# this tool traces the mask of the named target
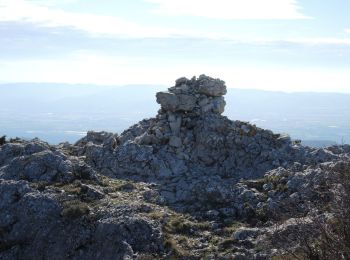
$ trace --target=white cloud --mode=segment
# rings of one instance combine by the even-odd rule
[[[283,40],[284,42],[288,43],[292,43],[308,45],[350,45],[350,38],[320,38],[317,37],[313,38],[290,38]],[[265,41],[268,42],[272,43],[274,42],[278,42],[278,41],[271,39],[269,41]]]
[[[60,5],[64,5],[77,3],[81,0],[27,0],[25,1],[30,1],[32,3],[44,6],[54,6],[59,4]]]
[[[281,41],[310,44],[350,44],[350,39],[346,38],[313,38],[283,39],[279,38],[275,39],[263,39],[238,37],[228,32],[221,32],[209,31],[204,27],[195,31],[189,29],[171,28],[164,26],[148,26],[113,16],[99,15],[91,13],[82,13],[68,12],[54,7],[58,0],[0,0],[0,22],[24,22],[31,23],[46,27],[68,27],[73,28],[87,32],[93,35],[104,35],[131,38],[155,37],[165,38],[180,37],[199,38],[215,40],[231,40],[235,42],[248,43],[272,43],[277,41]],[[297,19],[306,17],[297,12],[297,8],[293,0],[244,0],[245,2],[238,0],[216,0],[213,6],[214,1],[208,0],[179,0],[175,1],[169,0],[143,0],[150,2],[158,3],[159,5],[157,12],[167,11],[163,8],[170,8],[175,15],[176,7],[181,8],[176,14],[184,14],[181,10],[183,5],[186,12],[198,12],[204,16],[208,13],[221,15],[221,8],[224,13],[221,18],[229,18],[230,15],[234,16],[239,14],[244,18],[263,16],[267,19],[268,17],[278,19],[291,18]],[[250,8],[252,12],[248,14],[249,10],[247,2],[258,7]],[[62,3],[71,3],[79,0],[62,0]],[[261,9],[260,13],[254,13],[254,9]],[[260,3],[265,3],[261,7]],[[201,7],[199,9],[196,4]]]
[[[89,13],[77,13],[64,11],[53,7],[53,2],[32,1],[18,0],[0,0],[0,22],[17,22],[17,21],[33,23],[48,27],[72,27],[93,34],[100,34],[115,35],[121,37],[167,37],[181,34],[182,31],[170,28],[152,26],[154,27],[145,26],[113,16],[98,15]]]
[[[346,34],[347,33],[350,33],[350,27],[349,29],[345,29]]]
[[[154,12],[165,15],[178,15],[195,16],[219,19],[305,19],[310,18],[303,14],[300,9],[295,0],[144,0],[147,2],[158,5],[154,11]]]

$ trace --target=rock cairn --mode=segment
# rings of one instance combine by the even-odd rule
[[[201,115],[210,112],[221,114],[223,113],[226,104],[223,97],[227,92],[225,82],[219,79],[214,79],[205,75],[201,75],[197,80],[194,76],[191,80],[183,77],[176,80],[176,86],[169,88],[167,92],[158,92],[156,96],[157,98],[157,102],[160,104],[163,111],[172,112],[181,112],[185,113],[189,112],[192,114]]]
[[[337,218],[333,213],[324,211],[332,208],[329,200],[336,194],[341,194],[345,188],[340,181],[349,175],[350,161],[350,145],[335,146],[324,149],[314,149],[292,142],[289,137],[259,128],[246,122],[232,121],[222,115],[225,105],[226,86],[223,81],[203,75],[191,79],[181,78],[166,92],[159,92],[156,96],[161,108],[156,117],[143,120],[120,134],[89,131],[86,136],[74,144],[65,143],[50,145],[37,139],[29,140],[14,139],[0,144],[0,259],[222,259],[268,259],[281,255],[294,246],[293,237],[302,233],[314,235],[315,226],[324,216]],[[269,236],[274,244],[269,244]]]
[[[158,92],[156,95],[156,100],[161,106],[156,121],[153,126],[135,139],[136,143],[143,145],[163,144],[168,143],[170,147],[181,148],[185,144],[193,141],[188,134],[189,130],[193,129],[200,119],[209,116],[219,115],[223,113],[226,103],[223,96],[227,93],[225,82],[219,79],[215,79],[205,75],[200,75],[198,79],[194,77],[190,79],[183,77],[176,80],[175,86],[168,88],[168,91]]]

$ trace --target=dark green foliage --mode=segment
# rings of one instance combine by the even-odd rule
[[[63,208],[61,214],[63,217],[71,219],[76,219],[88,214],[89,214],[90,211],[88,205],[85,203],[78,200],[73,200],[71,201],[67,201],[63,203]]]
[[[1,137],[0,138],[0,146],[5,144],[6,142],[6,135],[5,135]]]
[[[220,248],[224,250],[229,249],[234,247],[232,246],[234,246],[236,242],[234,238],[226,238],[228,239],[224,239],[219,245],[219,249]]]
[[[171,254],[170,259],[178,259],[184,257],[188,257],[190,253],[186,250],[185,250],[180,246],[178,244],[176,240],[169,236],[165,238],[164,243],[164,247],[171,251],[172,252],[172,256]]]

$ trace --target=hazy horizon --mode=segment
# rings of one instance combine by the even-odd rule
[[[3,85],[59,85],[69,85],[73,87],[81,87],[92,86],[104,88],[118,88],[140,86],[147,88],[147,87],[151,87],[162,88],[163,91],[175,84],[175,79],[172,83],[166,84],[126,84],[122,85],[112,84],[103,84],[103,85],[91,83],[75,83],[53,82],[0,82],[0,88],[2,84]],[[273,90],[254,88],[243,88],[231,86],[227,86],[228,89],[242,90],[249,91],[275,92],[289,94],[295,94],[302,93],[306,94],[310,93],[321,94],[341,94],[350,95],[350,89],[349,92],[332,91],[331,89],[322,91],[313,90],[315,91],[305,90],[306,91],[301,90],[297,91],[289,90],[291,91],[283,90]],[[197,77],[200,75],[193,75]],[[192,77],[188,77],[189,79]]]
[[[132,125],[145,118],[155,117],[160,106],[156,102],[155,95],[157,91],[166,90],[167,86],[135,86],[117,86],[79,85],[75,86],[63,84],[28,84],[2,84],[2,101],[0,105],[0,135],[6,135],[10,137],[40,138],[51,143],[55,143],[67,141],[74,142],[83,136],[88,130],[113,132],[120,133]],[[278,133],[285,133],[290,134],[292,138],[310,141],[327,141],[327,143],[350,143],[350,95],[337,93],[290,93],[256,90],[229,88],[225,98],[227,103],[224,115],[233,120],[247,121],[260,127],[270,129]]]

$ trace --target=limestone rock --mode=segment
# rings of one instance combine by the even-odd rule
[[[158,92],[157,95],[157,102],[161,105],[163,109],[174,112],[177,111],[190,111],[194,108],[196,104],[196,100],[193,96],[185,94],[179,94],[177,95],[173,93],[167,92]]]
[[[224,95],[227,93],[225,82],[219,79],[214,79],[209,77],[205,75],[200,75],[197,82],[198,86],[198,93],[207,95],[208,96],[212,96],[216,97]]]
[[[57,151],[45,150],[41,151],[44,147],[38,146],[33,149],[35,146],[26,144],[22,145],[14,144],[7,144],[0,149],[0,157],[4,156],[4,161],[9,163],[0,168],[0,178],[8,180],[19,180],[23,179],[32,182],[46,182],[50,183],[57,182],[71,182],[75,179],[82,178],[93,180],[97,180],[96,172],[88,165],[84,162],[73,157],[69,158],[61,152]],[[25,150],[30,146],[30,152]]]
[[[211,112],[220,114],[224,112],[225,102],[222,96],[226,94],[227,90],[224,82],[218,79],[214,79],[204,75],[201,75],[198,80],[194,79],[190,80],[183,78],[178,79],[174,87],[169,88],[168,92],[159,92],[156,94],[157,102],[160,104],[162,109],[166,111],[176,112],[183,111],[195,113],[199,114]]]
[[[182,146],[182,142],[180,138],[176,136],[171,136],[169,140],[169,145],[173,147],[177,147],[177,148]]]

